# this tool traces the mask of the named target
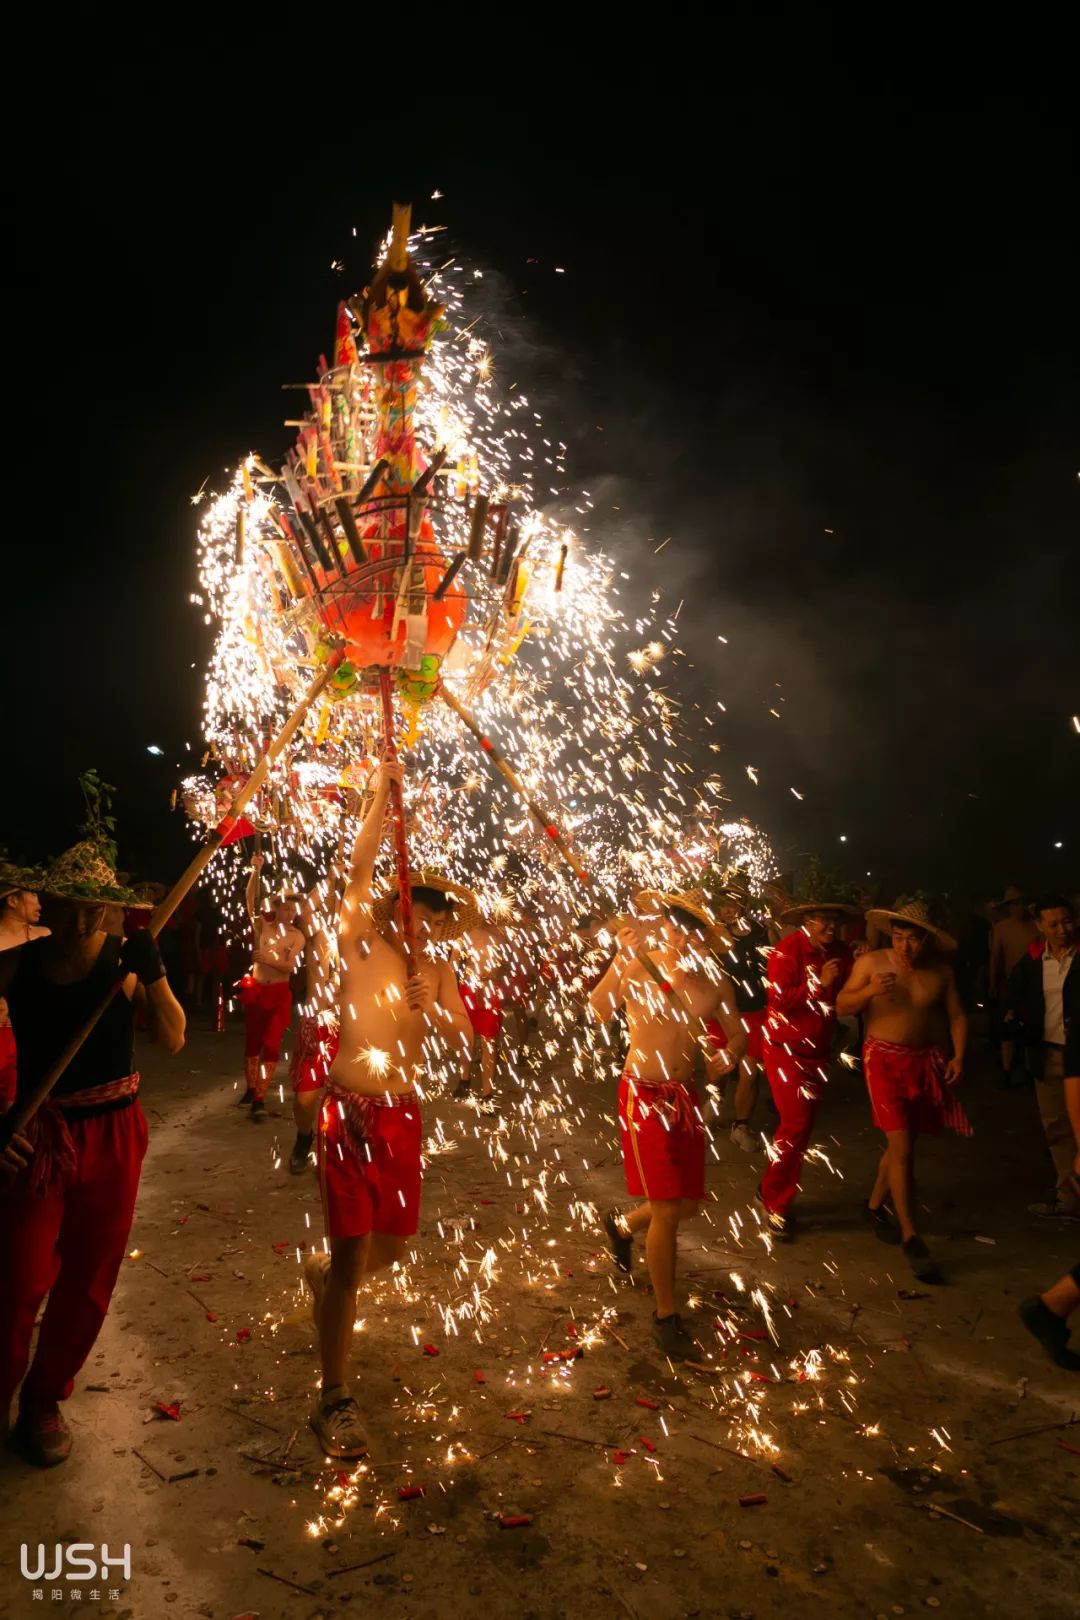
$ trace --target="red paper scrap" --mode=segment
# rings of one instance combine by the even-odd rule
[[[398,1501],[404,1501],[424,1497],[425,1493],[425,1487],[421,1485],[401,1486],[398,1491]]]
[[[282,1240],[271,1244],[275,1253],[281,1254],[290,1249],[293,1245],[290,1240]]]
[[[645,1396],[638,1396],[635,1400],[635,1404],[641,1407],[651,1410],[658,1410],[658,1403],[650,1398]]]
[[[203,1282],[211,1280],[211,1273],[195,1273],[188,1279],[198,1282]]]
[[[639,1436],[639,1441],[650,1454],[656,1451],[656,1446],[651,1440],[644,1436]]]
[[[766,1329],[761,1329],[744,1329],[740,1330],[740,1336],[744,1338],[761,1341],[767,1339]]]
[[[180,1421],[181,1417],[181,1402],[169,1403],[155,1402],[155,1409],[165,1417],[174,1421]]]
[[[580,1347],[570,1347],[562,1350],[544,1352],[544,1361],[548,1363],[560,1361],[573,1361],[584,1357],[584,1350]]]
[[[740,1507],[751,1507],[765,1504],[768,1497],[764,1494],[756,1494],[738,1498]]]
[[[616,1466],[621,1466],[625,1464],[633,1454],[633,1451],[625,1452],[620,1449],[616,1449],[614,1453],[614,1462]]]
[[[577,1337],[577,1330],[576,1325],[572,1320],[568,1325],[567,1330],[568,1336],[573,1337]]]
[[[248,1328],[242,1328],[237,1331],[236,1335],[237,1341],[242,1343],[250,1340],[252,1331]]]
[[[766,1375],[754,1370],[748,1370],[746,1375],[751,1381],[769,1383],[775,1382]]]
[[[776,1476],[786,1483],[792,1483],[792,1477],[782,1468],[776,1464],[771,1465],[772,1470]]]
[[[527,1411],[512,1411],[504,1415],[509,1419],[524,1424],[528,1421],[531,1416],[531,1412]]]
[[[473,1377],[475,1383],[482,1385],[486,1384],[486,1374],[481,1370],[478,1369],[474,1371]]]
[[[499,1515],[499,1524],[501,1529],[508,1529],[527,1526],[533,1522],[533,1516],[527,1514],[523,1515],[509,1516]]]
[[[1080,1449],[1058,1438],[1058,1444],[1061,1448],[1074,1455],[1080,1456]]]
[[[424,1343],[423,1350],[424,1355],[433,1357],[439,1355],[439,1349],[433,1345]]]
[[[611,1397],[612,1392],[610,1388],[606,1386],[599,1386],[593,1390],[593,1398],[599,1400]]]
[[[211,1323],[215,1323],[217,1320],[216,1314],[212,1312],[206,1312],[206,1320]]]

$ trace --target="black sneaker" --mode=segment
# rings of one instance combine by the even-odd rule
[[[701,1347],[688,1332],[679,1314],[675,1313],[664,1318],[659,1318],[654,1311],[652,1319],[653,1336],[665,1354],[672,1360],[694,1361],[699,1359],[703,1353]]]
[[[870,1206],[868,1200],[863,1203],[863,1218],[874,1230],[875,1234],[880,1241],[892,1245],[898,1245],[901,1241],[900,1229],[892,1213],[883,1205],[875,1209]]]
[[[268,1116],[265,1104],[262,1099],[256,1099],[251,1102],[250,1116],[252,1120],[258,1123],[264,1122]]]
[[[618,1223],[618,1210],[611,1209],[604,1218],[604,1225],[608,1238],[611,1255],[617,1267],[628,1274],[632,1270],[633,1240],[630,1234],[624,1232]]]
[[[255,1099],[255,1095],[252,1088],[248,1087],[236,1105],[240,1107],[251,1105]]]
[[[1080,1371],[1080,1354],[1069,1347],[1069,1331],[1064,1319],[1052,1312],[1039,1297],[1032,1297],[1022,1301],[1018,1308],[1018,1313],[1023,1324],[1040,1343],[1050,1360],[1058,1366],[1068,1370]]]
[[[290,1157],[289,1164],[290,1172],[295,1175],[303,1174],[309,1166],[313,1143],[313,1132],[298,1132]]]
[[[901,1247],[915,1276],[924,1282],[940,1283],[944,1280],[935,1261],[925,1243],[917,1234],[901,1242]]]
[[[765,1205],[759,1184],[756,1194],[757,1201],[761,1206],[769,1233],[778,1241],[787,1243],[794,1241],[796,1233],[795,1220],[790,1212],[783,1213],[769,1210]]]

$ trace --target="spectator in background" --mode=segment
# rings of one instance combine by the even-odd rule
[[[1017,885],[1008,885],[1002,898],[994,907],[996,915],[991,934],[989,976],[990,1022],[991,1036],[999,1048],[1000,1060],[1006,1087],[1010,1083],[1017,1056],[1017,1042],[1008,1020],[1008,981],[1013,971],[1030,946],[1038,939],[1038,930],[1029,913],[1022,890]]]
[[[1029,1206],[1032,1213],[1059,1219],[1080,1218],[1080,1198],[1074,1177],[1078,1143],[1066,1104],[1066,1043],[1080,991],[1080,969],[1076,964],[1074,915],[1071,903],[1063,896],[1048,893],[1037,900],[1033,910],[1039,938],[1028,946],[1008,977],[1006,1019],[1025,1043],[1036,1080],[1036,1098],[1055,1173],[1054,1191],[1046,1201]]]

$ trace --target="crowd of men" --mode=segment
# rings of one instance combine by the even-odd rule
[[[795,1241],[799,1182],[843,1024],[857,1031],[871,1113],[885,1146],[862,1210],[875,1237],[897,1248],[920,1281],[941,1281],[939,1267],[917,1227],[914,1176],[919,1136],[972,1130],[956,1090],[969,1056],[969,1019],[956,978],[955,942],[920,900],[866,909],[821,892],[761,913],[737,876],[719,892],[642,890],[622,919],[583,918],[572,935],[581,1010],[599,1025],[621,1024],[618,1115],[628,1207],[610,1209],[604,1221],[613,1264],[630,1273],[640,1238],[653,1296],[652,1335],[673,1362],[705,1355],[677,1299],[677,1235],[703,1199],[709,1109],[733,1083],[735,1146],[768,1156],[756,1194],[766,1243]],[[478,1056],[482,1110],[495,1111],[496,1060],[505,1014],[514,1007],[520,1039],[532,1016],[521,973],[500,949],[500,929],[467,889],[430,869],[413,873],[410,896],[374,880],[400,764],[385,759],[356,841],[309,893],[256,901],[260,857],[253,861],[246,895],[252,928],[250,967],[237,988],[245,1020],[245,1106],[258,1124],[293,1011],[291,981],[303,954],[308,978],[291,1062],[297,1132],[289,1169],[317,1168],[328,1247],[306,1263],[323,1377],[310,1421],[327,1456],[353,1460],[368,1446],[347,1370],[359,1289],[400,1260],[418,1227],[421,1202],[422,1097],[435,1046],[458,1059],[461,1099]],[[11,1437],[33,1463],[62,1462],[72,1442],[61,1408],[102,1326],[128,1239],[147,1136],[135,1063],[136,1018],[167,1052],[181,1049],[186,1023],[153,937],[131,919],[139,897],[124,887],[98,849],[84,840],[44,874],[0,866],[0,988],[6,997],[0,1076],[4,1076],[0,1207],[0,1421],[20,1397]],[[1007,892],[991,946],[993,1028],[1011,1084],[1032,1076],[1054,1184],[1037,1212],[1060,1222],[1080,1217],[1080,981],[1071,902],[1053,893],[1029,901]],[[1080,1298],[1080,1266],[1020,1307],[1024,1323],[1061,1367],[1080,1368],[1067,1323]],[[763,1073],[777,1120],[770,1138],[752,1129],[755,1090]],[[225,972],[214,920],[203,976]],[[72,1041],[100,1005],[107,1008],[76,1052]],[[32,1361],[31,1334],[47,1295]],[[38,1094],[64,1063],[46,1099]]]

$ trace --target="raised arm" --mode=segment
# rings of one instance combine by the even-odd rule
[[[955,1083],[962,1076],[968,1035],[968,1020],[952,968],[948,966],[946,970],[946,1007],[953,1049],[953,1055],[947,1067],[946,1076],[949,1083]]]
[[[397,760],[386,758],[379,765],[374,794],[356,840],[347,872],[341,910],[340,931],[355,939],[359,933],[371,931],[370,911],[375,863],[385,830],[387,808],[392,782],[403,782],[403,768]]]
[[[264,857],[261,853],[257,853],[252,856],[250,874],[245,889],[245,905],[249,916],[253,923],[257,922],[256,909],[257,888],[259,880],[260,870],[264,861]]]
[[[630,923],[618,930],[616,937],[617,949],[614,958],[588,998],[590,1010],[599,1023],[608,1023],[625,999],[626,986],[635,966],[635,953],[639,944],[640,932],[636,924]]]

